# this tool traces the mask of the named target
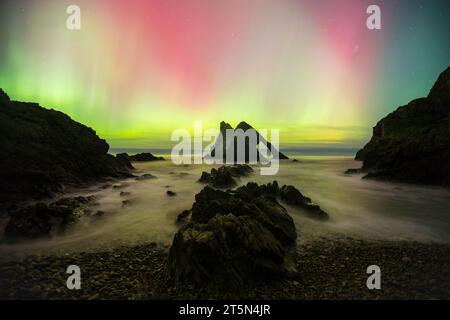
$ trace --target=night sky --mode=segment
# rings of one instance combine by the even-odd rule
[[[450,1],[365,1],[331,0],[307,1],[231,0],[221,1],[199,0],[168,0],[140,1],[98,0],[92,1],[70,0],[2,1],[0,6],[0,85],[13,99],[39,102],[46,107],[63,111],[76,120],[93,128],[114,147],[169,147],[171,130],[181,127],[191,129],[195,120],[202,120],[205,128],[217,127],[221,119],[236,125],[242,119],[259,128],[278,128],[283,146],[336,147],[361,147],[371,135],[371,127],[383,116],[413,99],[426,95],[439,74],[450,64]],[[75,3],[81,7],[82,29],[73,31],[66,29],[66,7]],[[368,4],[378,4],[381,8],[382,30],[368,30],[366,26]]]

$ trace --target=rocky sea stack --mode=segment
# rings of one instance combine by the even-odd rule
[[[217,150],[222,150],[223,162],[227,161],[227,154],[233,153],[234,157],[234,163],[239,163],[243,162],[248,163],[254,160],[257,162],[261,162],[264,156],[258,150],[258,146],[260,143],[265,145],[272,154],[277,153],[279,159],[288,159],[288,157],[282,153],[250,125],[244,121],[240,122],[235,129],[228,123],[222,121],[220,124],[220,132],[212,149],[211,150],[210,157],[215,157]],[[246,134],[249,134],[250,131],[254,131],[256,140],[252,141],[248,138],[245,138],[244,145],[244,155],[238,159],[238,141],[237,137],[239,132]],[[227,129],[233,132],[235,136],[232,141],[227,141]],[[256,155],[256,159],[251,159],[252,152]]]
[[[105,140],[99,138],[94,130],[73,120],[68,116],[61,112],[46,109],[35,103],[12,101],[0,88],[0,145],[2,149],[2,155],[0,159],[0,203],[4,204],[30,199],[49,197],[55,192],[61,192],[66,184],[76,186],[95,181],[100,178],[109,177],[121,177],[130,176],[130,164],[126,161],[121,161],[108,153],[109,147]]]
[[[363,161],[363,170],[369,173],[367,177],[415,183],[450,186],[450,66],[439,77],[427,97],[414,100],[407,105],[399,108],[378,122],[373,131],[373,136],[368,144],[356,154],[356,159]]]

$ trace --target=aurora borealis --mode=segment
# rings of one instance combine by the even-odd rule
[[[450,11],[448,1],[375,1],[321,0],[317,1],[223,0],[158,0],[140,1],[98,0],[92,1],[29,0],[25,1],[3,1],[0,5],[0,86],[15,100],[35,101],[48,108],[53,108],[69,114],[72,118],[93,128],[114,147],[168,147],[171,131],[177,128],[192,128],[194,120],[203,120],[203,127],[217,127],[221,119],[235,125],[243,119],[257,128],[279,128],[282,145],[297,146],[360,147],[371,134],[371,127],[386,114],[415,98],[426,95],[439,73],[450,64]],[[369,4],[378,4],[382,11],[382,30],[366,29],[366,9]],[[66,7],[75,3],[81,8],[82,30],[71,31],[66,28]]]

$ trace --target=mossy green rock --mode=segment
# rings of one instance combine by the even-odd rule
[[[224,286],[240,288],[251,282],[278,279],[294,271],[291,263],[297,237],[297,233],[293,220],[284,207],[277,202],[276,198],[267,193],[262,192],[251,183],[236,190],[222,191],[206,187],[198,194],[191,210],[191,220],[178,231],[171,247],[167,267],[168,277],[175,282],[181,284],[189,283],[199,286],[210,286],[214,288],[219,288]]]

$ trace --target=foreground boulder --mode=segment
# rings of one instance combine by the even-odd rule
[[[176,233],[170,251],[167,267],[168,276],[173,281],[180,284],[187,283],[199,286],[210,286],[214,288],[229,287],[238,288],[252,282],[278,279],[295,271],[293,260],[297,236],[295,225],[292,219],[284,207],[279,204],[276,199],[268,194],[259,194],[255,193],[256,188],[244,186],[234,191],[223,191],[206,187],[198,194],[191,210],[182,212],[183,217],[190,217],[190,221]]]
[[[5,93],[0,90],[0,145],[2,149],[0,160],[0,207],[8,203],[51,196],[55,192],[62,192],[65,185],[80,185],[98,180],[107,177],[123,177],[131,175],[128,166],[108,153],[109,147],[105,140],[99,138],[94,130],[74,121],[62,112],[45,109],[35,103],[30,103],[11,101]]]
[[[243,164],[236,164],[238,165],[226,166],[222,166],[217,169],[213,168],[210,173],[203,172],[198,182],[206,183],[216,188],[227,188],[235,186],[237,183],[235,179],[236,178],[247,176],[253,172],[253,170],[250,166]]]
[[[399,108],[378,122],[373,129],[373,135],[369,143],[357,153],[356,159],[363,161],[363,170],[369,173],[366,177],[417,183],[450,186],[450,66],[439,77],[427,97],[414,100],[407,105]]]
[[[5,236],[12,238],[38,238],[47,237],[52,234],[60,234],[67,230],[82,217],[91,213],[89,207],[93,204],[94,196],[86,197],[79,196],[74,198],[64,198],[50,204],[40,203],[30,206],[22,208],[10,213],[11,218],[5,229]]]

